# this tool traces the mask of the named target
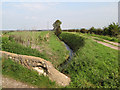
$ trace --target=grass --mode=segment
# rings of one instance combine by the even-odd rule
[[[87,34],[87,35],[96,37],[110,41],[111,41],[115,42],[120,43],[119,39],[115,37],[106,36],[102,35],[91,34]]]
[[[65,40],[72,48],[75,52],[75,55],[71,61],[71,62],[68,66],[64,71],[64,73],[69,74],[71,78],[71,82],[69,88],[104,88],[116,88],[120,86],[120,79],[118,69],[118,51],[102,45],[95,42],[90,39],[86,36],[83,37],[77,34],[73,33],[69,33],[63,32],[60,36],[62,40]],[[73,44],[76,42],[76,45]],[[77,45],[77,50],[76,48]],[[82,38],[82,42],[81,40]],[[78,47],[79,46],[81,47]]]
[[[50,31],[34,32],[26,31],[18,32],[14,31],[16,32],[11,32],[4,34],[3,33],[2,40],[2,50],[5,51],[18,54],[25,55],[40,57],[51,62],[54,66],[54,67],[58,69],[57,66],[58,66],[62,63],[68,58],[65,58],[69,55],[69,51],[66,48],[63,42],[60,41],[54,34],[54,32]],[[16,63],[11,60],[3,60],[2,70],[3,75],[7,75],[9,77],[13,77],[11,78],[24,82],[28,82],[26,83],[31,84],[41,88],[50,88],[61,87],[57,85],[56,86],[55,82],[51,82],[48,78],[49,77],[39,76],[36,71],[30,70],[27,69],[20,65]],[[37,46],[38,48],[32,48],[34,44],[35,47]]]
[[[21,65],[16,63],[9,59],[8,60],[4,59],[2,59],[2,74],[6,76],[11,77],[16,80],[27,83],[36,87],[41,88],[53,88],[58,87],[60,86],[56,85],[56,83],[51,81],[50,79],[49,81],[49,78],[42,75],[38,75],[38,73],[37,72],[33,70],[29,70]]]
[[[2,50],[14,53],[28,55],[39,57],[43,58],[51,62],[56,68],[68,58],[65,58],[69,55],[69,51],[66,49],[64,44],[58,39],[56,35],[54,35],[54,32],[50,31],[40,31],[42,32],[35,31],[37,32],[33,31],[23,31],[19,32],[10,32],[4,35],[3,34],[2,41]],[[37,48],[35,48],[36,47],[37,45]],[[33,47],[34,45],[34,48]]]
[[[66,33],[63,33],[59,36],[61,40],[63,40],[66,44],[68,44],[73,51],[76,52],[78,49],[84,46],[85,42],[84,42],[84,38],[83,37],[80,37],[78,34],[75,34],[75,33],[68,33],[66,32]],[[68,41],[68,39],[70,40]],[[79,37],[78,36],[79,36]],[[70,38],[70,39],[69,38]]]
[[[18,54],[27,55],[39,57],[46,59],[44,55],[39,52],[38,50],[30,48],[31,47],[26,47],[20,44],[15,42],[16,41],[9,41],[8,37],[3,37],[2,40],[2,50],[5,51]]]
[[[71,49],[75,52],[75,54],[71,61],[67,66],[68,66],[65,70],[64,68],[64,73],[70,76],[71,78],[71,82],[69,86],[66,87],[69,88],[91,88],[89,87],[96,88],[116,88],[120,86],[120,76],[119,78],[120,73],[118,71],[119,66],[118,63],[118,51],[102,45],[95,42],[91,39],[90,40],[89,35],[81,34],[77,33],[63,32],[60,36],[59,38],[69,45]],[[29,55],[41,57],[50,61],[54,64],[55,68],[56,67],[61,63],[65,61],[67,56],[69,52],[66,49],[64,45],[53,33],[53,32],[48,31],[46,32],[12,32],[5,34],[5,36],[1,39],[3,39],[2,44],[2,49],[6,51],[12,52],[20,54],[24,54]],[[15,63],[11,62],[11,60],[3,60],[3,73],[4,75],[8,75],[16,79],[18,79],[24,82],[28,82],[28,83],[36,85],[40,87],[56,87],[55,83],[50,81],[46,77],[42,76],[38,76],[37,72],[33,71],[28,71],[30,70],[25,69],[25,73],[21,65],[19,68],[19,65]],[[40,49],[42,49],[41,53],[38,49],[32,49],[32,44],[37,45],[38,45]],[[11,36],[14,35],[14,38],[9,38],[9,36]],[[29,42],[30,43],[25,43],[25,42]],[[41,85],[38,84],[42,83],[41,84]]]

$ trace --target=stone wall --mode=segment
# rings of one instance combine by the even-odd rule
[[[69,85],[70,81],[70,78],[65,75],[54,68],[52,64],[50,64],[52,63],[41,58],[32,56],[22,55],[11,53],[4,51],[0,51],[1,54],[2,52],[2,58],[8,59],[9,58],[14,61],[20,64],[29,69],[33,69],[35,70],[40,74],[42,74],[46,76],[46,74],[49,78],[50,79],[53,81],[57,81],[55,82],[60,85],[65,86]]]

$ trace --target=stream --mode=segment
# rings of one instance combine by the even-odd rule
[[[66,48],[70,53],[69,52],[69,56],[67,60],[65,60],[65,62],[60,65],[60,70],[64,70],[70,62],[74,54],[73,50],[64,42],[62,41],[64,44]]]
[[[70,48],[67,44],[63,42],[67,50],[70,52],[69,55],[68,61],[70,61],[72,58],[73,54],[73,50],[71,49]]]

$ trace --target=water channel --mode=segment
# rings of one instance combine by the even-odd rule
[[[60,69],[61,71],[67,67],[68,63],[70,63],[71,60],[74,54],[73,50],[64,42],[62,41],[64,44],[66,48],[69,52],[69,56],[67,60],[63,63],[60,65]]]

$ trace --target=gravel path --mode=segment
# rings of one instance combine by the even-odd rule
[[[7,76],[2,76],[2,88],[37,88],[35,87],[22,82],[14,80],[14,79],[6,77]]]

